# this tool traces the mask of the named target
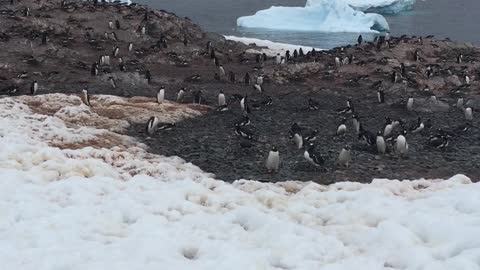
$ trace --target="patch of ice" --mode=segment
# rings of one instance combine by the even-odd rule
[[[394,14],[413,9],[413,7],[417,0],[355,0],[335,0],[338,1],[342,1],[355,9],[360,11],[377,13],[386,14]],[[310,6],[314,5],[320,1],[318,0],[307,0],[306,6]]]
[[[274,6],[268,9],[259,11],[254,15],[241,17],[237,19],[237,25],[241,27],[252,28],[262,28],[280,30],[305,31],[334,32],[372,32],[385,31],[389,30],[389,26],[386,20],[382,15],[371,13],[366,13],[354,9],[347,4],[341,1],[319,0],[314,1],[304,7],[282,7]]]

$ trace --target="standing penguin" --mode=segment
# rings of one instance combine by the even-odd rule
[[[386,120],[383,131],[383,136],[387,138],[388,137],[389,137],[392,132],[394,127],[393,122],[388,116],[385,120]]]
[[[304,142],[302,135],[299,133],[295,133],[293,136],[293,140],[298,149],[302,149],[303,147],[303,140]]]
[[[456,107],[462,109],[464,108],[464,98],[458,98],[457,100]]]
[[[276,64],[281,64],[282,58],[280,55],[280,53],[277,53],[276,58]]]
[[[151,74],[150,70],[146,70],[145,75],[145,79],[146,79],[148,84],[152,83],[151,82]]]
[[[382,155],[385,154],[386,148],[386,146],[385,141],[381,130],[377,132],[376,143],[378,153]]]
[[[111,21],[108,22],[109,29],[113,29],[113,22]]]
[[[359,115],[353,115],[352,118],[353,126],[356,133],[359,134],[360,132],[361,125],[360,120],[358,116]]]
[[[251,79],[249,73],[247,72],[244,77],[244,81],[245,85],[249,85],[251,81]]]
[[[406,77],[406,68],[404,63],[401,63],[401,75],[405,77]]]
[[[115,89],[117,87],[116,84],[116,83],[113,77],[109,77],[109,80],[112,87],[113,88]]]
[[[470,85],[470,78],[466,73],[465,75],[465,83],[466,85]]]
[[[262,85],[264,81],[264,77],[262,75],[258,75],[260,76],[257,76],[256,82],[258,85]]]
[[[417,122],[413,125],[410,127],[410,131],[414,134],[421,132],[424,128],[424,125],[420,117],[418,117]]]
[[[339,57],[335,57],[335,64],[337,68],[341,67],[341,62]]]
[[[90,98],[90,96],[87,90],[85,89],[83,89],[82,92],[81,99],[84,104],[91,107]]]
[[[36,80],[34,80],[31,84],[30,91],[32,96],[36,94],[38,90],[38,84]]]
[[[269,173],[278,172],[280,163],[280,159],[279,152],[275,146],[273,146],[269,153],[265,163],[266,168]]]
[[[25,7],[24,10],[24,16],[28,17],[29,15],[30,17],[30,8],[29,7]]]
[[[219,65],[219,71],[221,76],[223,77],[227,76],[226,75],[223,65]]]
[[[112,56],[116,58],[118,56],[119,52],[119,47],[117,46],[115,46],[112,52]]]
[[[298,51],[295,49],[293,53],[293,57],[296,58],[298,57]]]
[[[91,69],[91,75],[93,76],[97,76],[98,74],[98,65],[96,62],[92,64]]]
[[[385,101],[385,95],[384,91],[380,89],[380,90],[377,91],[377,99],[380,104],[384,103]]]
[[[121,28],[120,23],[118,19],[116,19],[115,23],[117,31],[118,30]]]
[[[463,59],[463,53],[462,55],[461,53],[457,55],[457,60],[455,61],[459,64],[462,63]]]
[[[128,51],[131,52],[133,48],[133,43],[129,43],[128,46]]]
[[[407,101],[407,109],[408,111],[412,111],[414,102],[414,98],[411,96],[410,96]]]
[[[151,117],[150,117],[147,123],[146,129],[146,133],[149,135],[153,135],[155,132],[159,123],[159,119],[157,117],[153,116]]]
[[[363,42],[363,38],[362,35],[359,35],[358,39],[357,40],[357,41],[360,46]]]
[[[159,104],[163,103],[165,94],[165,89],[162,85],[157,93],[157,103]]]
[[[345,124],[347,120],[346,118],[343,118],[341,123],[337,128],[336,135],[339,136],[345,136],[347,129],[346,124]]]
[[[218,106],[222,106],[226,105],[226,101],[225,96],[223,91],[222,89],[218,95]]]
[[[350,156],[350,148],[347,144],[346,146],[344,146],[340,152],[338,157],[337,160],[337,164],[343,166],[348,167],[350,162],[351,157]]]
[[[186,89],[185,88],[181,88],[177,93],[176,98],[176,102],[179,103],[183,101],[184,96],[186,92]]]
[[[200,90],[196,90],[198,91],[194,91],[193,94],[194,99],[193,100],[193,104],[201,104],[202,100],[202,91]]]
[[[408,153],[408,144],[406,138],[406,130],[402,130],[401,134],[397,136],[395,143],[395,149],[398,154],[403,157],[405,157]]]
[[[244,113],[245,114],[249,114],[251,113],[248,101],[248,97],[246,94],[240,101],[240,105],[242,110]]]
[[[467,107],[464,112],[466,120],[471,121],[473,120],[473,111],[471,107]]]
[[[397,83],[399,78],[398,73],[395,71],[393,71],[391,77],[391,82],[393,83]]]

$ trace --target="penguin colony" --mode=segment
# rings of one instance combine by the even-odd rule
[[[209,128],[228,137],[258,170],[270,174],[281,174],[285,163],[294,164],[299,170],[310,171],[316,175],[331,171],[347,171],[355,164],[367,164],[372,161],[363,153],[374,155],[375,160],[401,162],[421,153],[448,153],[451,146],[467,137],[476,136],[476,105],[472,103],[468,94],[475,85],[479,74],[467,66],[474,66],[476,55],[467,50],[452,50],[448,54],[435,56],[422,50],[422,46],[438,46],[433,36],[427,38],[378,36],[371,42],[359,36],[355,45],[326,51],[306,51],[300,49],[270,56],[262,53],[230,53],[223,40],[190,34],[188,30],[193,24],[186,20],[190,27],[182,27],[186,31],[173,36],[157,30],[155,20],[159,20],[159,14],[172,15],[165,12],[155,12],[134,4],[129,5],[94,1],[81,3],[64,1],[37,6],[27,1],[8,5],[9,16],[16,16],[27,22],[47,9],[61,9],[64,13],[81,10],[98,11],[111,10],[102,27],[83,27],[81,31],[83,39],[92,49],[91,57],[75,62],[82,71],[81,83],[76,91],[84,104],[95,109],[95,93],[100,93],[104,87],[119,95],[136,94],[124,92],[134,84],[148,90],[139,94],[154,97],[157,103],[174,102],[209,106],[211,116],[230,119],[229,124],[221,126],[212,121]],[[327,97],[311,94],[322,89],[304,91],[300,97],[294,83],[284,86],[277,85],[275,76],[297,63],[318,64],[323,68],[313,76],[323,81],[342,80],[343,84],[340,88],[368,88],[368,94],[357,96],[340,91]],[[38,28],[30,38],[30,45],[33,49],[44,50],[60,45],[74,50],[79,37],[68,35],[77,27],[82,27],[83,22],[70,17],[65,23],[65,29]],[[2,93],[9,95],[27,94],[36,95],[49,92],[50,81],[56,74],[53,70],[50,74],[20,71],[12,85],[2,84]],[[362,75],[346,77],[342,71],[370,65],[369,55],[390,51],[401,44],[411,44],[412,49],[403,57],[376,60],[382,68],[374,71],[375,76]],[[152,116],[140,130],[155,144],[163,138],[172,136],[179,127],[173,123],[160,123],[157,116]],[[174,68],[185,68],[184,83],[170,83],[165,74],[168,70],[156,68],[156,63],[145,61],[145,55],[162,54]],[[460,83],[447,98],[431,91],[429,81],[439,77],[444,78],[456,75]],[[424,112],[448,103],[450,116],[457,121],[446,126],[435,121],[435,112]],[[282,105],[289,96],[296,101],[296,113],[283,117],[266,117],[283,110]],[[290,82],[306,80],[312,74],[287,74]],[[277,134],[262,133],[262,130],[280,125],[285,128]],[[333,110],[329,98],[333,96],[342,103],[335,103]],[[277,93],[277,88],[292,88],[290,92],[282,90],[282,96]],[[9,32],[0,32],[0,38],[9,39]],[[405,88],[411,88],[419,91],[406,93]],[[175,153],[187,159],[189,153]],[[195,58],[184,57],[194,52]],[[318,121],[311,121],[317,116],[321,116]],[[381,115],[374,112],[381,109]]]

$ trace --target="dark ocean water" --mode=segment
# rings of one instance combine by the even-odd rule
[[[185,16],[200,24],[205,30],[227,35],[242,36],[273,40],[279,42],[296,44],[322,48],[330,48],[340,45],[345,45],[356,41],[358,34],[344,33],[294,32],[244,29],[236,27],[236,19],[241,16],[250,15],[259,10],[267,8],[273,5],[280,6],[305,6],[305,0],[140,0],[139,3],[148,5],[154,8],[167,10],[175,13],[180,16]],[[438,37],[449,37],[455,40],[480,44],[480,33],[477,28],[480,24],[480,0],[417,0],[414,10],[395,15],[384,15],[389,23],[392,34],[396,36],[404,34],[413,35],[434,35]]]

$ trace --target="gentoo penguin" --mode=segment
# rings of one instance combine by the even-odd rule
[[[117,57],[119,53],[119,47],[117,46],[115,46],[112,52],[112,55],[113,57]]]
[[[324,160],[322,157],[322,156],[315,152],[315,147],[313,143],[310,143],[304,153],[304,158],[312,165],[316,167],[318,167],[324,164]]]
[[[221,65],[219,65],[219,69],[221,76],[225,77],[226,74],[223,66]]]
[[[302,48],[299,48],[299,57],[304,57],[304,53]]]
[[[465,75],[465,83],[466,85],[470,85],[470,78],[466,73]]]
[[[217,57],[214,57],[213,60],[216,67],[220,67],[220,62]]]
[[[428,142],[429,146],[441,149],[445,149],[449,144],[449,140],[447,135],[443,134],[442,135],[438,135],[432,136],[428,139]]]
[[[44,45],[42,46],[47,45],[47,32],[43,32],[42,35],[42,39],[41,44]]]
[[[98,74],[98,65],[96,62],[92,64],[91,69],[91,75],[93,76],[97,76]]]
[[[185,88],[181,88],[177,93],[176,98],[176,102],[178,103],[182,102],[186,93],[186,89]]]
[[[290,129],[289,133],[289,137],[292,138],[293,138],[294,134],[301,134],[302,129],[297,123],[293,123]]]
[[[241,126],[247,126],[251,124],[251,122],[249,116],[244,116],[244,117],[238,124]]]
[[[244,113],[245,114],[249,114],[251,113],[248,101],[248,97],[246,94],[240,101],[240,105],[242,110]]]
[[[368,145],[373,146],[375,145],[376,141],[376,139],[375,134],[367,130],[366,129],[365,131],[361,125],[360,128],[359,134],[358,136],[359,140],[366,142]]]
[[[157,128],[157,130],[162,131],[166,131],[171,130],[177,125],[174,123],[162,123],[164,124],[159,124]]]
[[[263,90],[262,86],[258,84],[254,84],[253,88],[259,92],[262,93],[263,91]]]
[[[379,154],[385,154],[386,149],[386,145],[385,140],[383,136],[382,131],[378,131],[377,133],[376,142],[377,150]]]
[[[188,40],[187,36],[184,36],[183,43],[185,47],[188,46]]]
[[[358,116],[359,115],[353,115],[352,117],[352,121],[354,129],[357,134],[360,134],[360,129],[361,125],[360,120]]]
[[[142,35],[145,35],[146,33],[146,25],[141,25],[140,31]]]
[[[414,57],[414,61],[418,62],[420,60],[419,51],[417,50],[415,50]]]
[[[467,107],[464,112],[466,120],[471,121],[473,120],[473,111],[471,107]]]
[[[402,130],[401,134],[397,136],[395,143],[395,149],[397,153],[401,156],[406,156],[408,153],[408,145],[405,135],[406,137],[406,130]]]
[[[265,106],[269,106],[273,104],[273,100],[271,96],[267,96],[261,101],[261,105]]]
[[[437,97],[435,95],[431,95],[430,97],[430,101],[433,103],[438,103]]]
[[[318,110],[319,108],[319,103],[316,101],[310,98],[308,101],[309,110]]]
[[[114,41],[118,41],[118,40],[117,36],[115,32],[111,32],[110,35],[110,39]]]
[[[391,33],[387,32],[385,34],[385,39],[387,42],[390,38],[390,34]]]
[[[282,58],[280,54],[281,53],[277,53],[276,58],[276,64],[281,64],[282,60]]]
[[[410,127],[410,131],[414,134],[421,132],[424,128],[424,126],[423,122],[422,122],[420,117],[419,116],[415,124]]]
[[[146,70],[145,75],[145,79],[146,79],[148,84],[152,83],[151,82],[151,74],[150,70]]]
[[[399,78],[398,75],[399,74],[395,71],[394,70],[391,76],[391,82],[393,83],[397,83]]]
[[[244,77],[244,81],[245,85],[249,85],[251,80],[249,73],[247,72]]]
[[[30,8],[29,7],[25,7],[24,10],[24,16],[28,17],[29,15],[30,17]]]
[[[385,138],[389,137],[392,132],[394,127],[393,122],[389,117],[386,117],[385,121],[386,120],[383,131],[383,135]]]
[[[150,117],[147,123],[146,130],[147,134],[149,135],[153,135],[155,132],[159,123],[159,119],[157,117],[153,116],[151,117]]]
[[[111,21],[108,22],[109,29],[113,29],[113,22]]]
[[[298,57],[298,51],[295,49],[293,53],[293,57],[296,58]]]
[[[222,106],[226,105],[226,101],[225,96],[223,91],[222,89],[218,95],[218,106]]]
[[[38,90],[38,84],[36,80],[34,80],[31,84],[31,86],[30,91],[32,96],[36,94]]]
[[[377,99],[380,104],[385,102],[385,100],[384,91],[380,89],[377,92]]]
[[[109,55],[105,55],[104,57],[104,61],[105,65],[110,65],[110,56]]]
[[[457,101],[456,105],[458,109],[459,108],[462,109],[464,108],[464,98],[458,98]]]
[[[362,35],[359,35],[358,39],[357,40],[357,41],[360,46],[363,42],[363,38]]]
[[[286,61],[289,61],[291,57],[290,52],[288,49],[285,54],[285,57]]]
[[[348,56],[344,56],[346,57],[342,60],[342,65],[348,65],[349,61],[349,60]]]
[[[82,92],[81,99],[84,104],[91,107],[90,98],[90,96],[87,90],[85,89],[83,89]]]
[[[304,141],[307,142],[311,142],[316,140],[317,139],[317,135],[319,132],[319,130],[317,129],[314,130],[309,133],[309,134],[304,137]]]
[[[128,51],[131,52],[133,48],[133,43],[129,43],[128,46]]]
[[[116,85],[116,83],[113,77],[109,77],[109,80],[111,84],[112,88],[116,89],[114,88],[118,87]]]
[[[338,69],[341,65],[341,62],[339,57],[335,57],[335,64]]]
[[[266,168],[269,173],[276,172],[278,172],[279,168],[280,160],[279,152],[275,146],[273,146],[269,153],[265,163]]]
[[[302,135],[299,133],[295,133],[293,136],[293,140],[298,149],[302,149],[303,147],[303,140],[304,142]]]
[[[408,111],[412,111],[414,102],[414,98],[411,96],[410,96],[407,101],[407,109]]]
[[[212,47],[212,42],[210,41],[208,41],[206,45],[206,49],[208,53],[211,49]]]
[[[101,67],[102,66],[105,64],[105,57],[106,56],[103,55],[99,56],[98,63]]]
[[[347,129],[346,124],[345,124],[347,120],[346,118],[343,118],[340,125],[337,127],[336,134],[338,136],[345,136]]]
[[[197,90],[193,92],[193,98],[194,96],[193,103],[194,104],[201,104],[202,100],[202,92],[201,90]]]
[[[404,63],[401,63],[401,75],[405,77],[406,77],[406,68]]]
[[[463,53],[462,55],[461,53],[457,55],[457,60],[455,61],[459,64],[462,63],[463,59]]]
[[[337,164],[341,165],[342,166],[348,167],[350,162],[350,148],[347,144],[346,146],[344,146],[340,152],[338,157],[337,160]]]
[[[121,28],[119,20],[118,19],[115,21],[116,29],[119,30]]]
[[[235,132],[237,135],[250,140],[253,140],[253,132],[249,129],[244,126],[239,126],[241,125],[237,124],[235,126]]]
[[[257,76],[256,82],[258,85],[262,85],[264,81],[264,77],[262,75],[258,75],[260,76]]]
[[[159,91],[157,93],[157,103],[159,104],[163,103],[165,94],[165,89],[164,87],[160,87]]]

